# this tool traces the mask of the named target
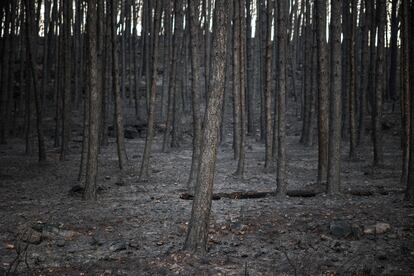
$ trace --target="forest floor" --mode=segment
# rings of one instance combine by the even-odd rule
[[[169,275],[173,274],[194,275],[339,275],[414,275],[414,205],[403,201],[403,188],[400,183],[401,154],[397,126],[384,131],[385,164],[380,168],[371,167],[372,150],[368,134],[365,147],[358,152],[359,160],[350,162],[347,157],[347,143],[343,142],[342,175],[342,187],[346,193],[339,197],[328,197],[322,193],[312,197],[291,197],[281,200],[271,196],[261,198],[239,199],[223,198],[213,201],[209,236],[208,253],[205,257],[195,257],[182,251],[191,210],[192,201],[179,198],[186,190],[186,183],[191,162],[191,139],[187,136],[181,148],[162,153],[160,146],[162,134],[157,135],[152,154],[152,178],[143,184],[137,180],[144,143],[142,138],[127,140],[127,150],[131,167],[123,174],[118,171],[114,139],[101,151],[98,182],[100,189],[98,202],[85,202],[75,191],[69,192],[77,183],[81,144],[79,137],[74,137],[71,154],[66,161],[60,162],[57,148],[49,147],[47,164],[39,164],[35,157],[24,156],[23,140],[11,140],[8,145],[0,145],[0,272],[15,271],[19,274],[52,275]],[[219,148],[214,193],[253,191],[262,192],[275,191],[276,175],[263,172],[264,145],[250,136],[247,141],[246,172],[242,179],[233,176],[237,163],[233,160],[232,139],[229,134]],[[288,150],[288,184],[290,190],[301,189],[324,190],[315,184],[317,164],[317,147],[307,147],[299,144],[298,119],[291,115],[289,125]],[[397,123],[398,114],[389,117]]]

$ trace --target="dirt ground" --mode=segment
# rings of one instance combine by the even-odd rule
[[[347,158],[347,143],[343,142],[342,183],[345,192],[343,196],[334,198],[321,194],[311,197],[291,197],[281,200],[271,197],[240,199],[221,198],[213,201],[208,255],[204,257],[196,257],[182,251],[193,201],[181,199],[180,195],[186,191],[186,183],[191,162],[191,138],[187,136],[181,148],[163,154],[160,147],[162,135],[158,134],[153,148],[151,180],[143,184],[137,180],[144,143],[142,138],[127,140],[127,151],[131,167],[122,175],[117,168],[117,160],[114,140],[101,151],[98,184],[100,188],[98,202],[85,202],[72,187],[79,184],[77,180],[81,144],[79,137],[74,137],[72,152],[67,161],[59,162],[58,149],[49,147],[47,164],[39,164],[35,157],[25,157],[23,141],[17,139],[0,146],[0,271],[39,275],[170,275],[174,274],[193,275],[414,275],[414,205],[403,201],[403,188],[400,183],[401,154],[396,126],[384,131],[385,164],[380,168],[372,168],[371,144],[367,135],[365,148],[358,152],[360,159],[351,163]],[[219,150],[214,189],[215,193],[250,191],[274,191],[276,187],[276,175],[263,173],[264,145],[252,137],[248,137],[246,173],[242,179],[232,176],[237,164],[232,158],[232,137],[227,135]],[[288,134],[288,182],[290,190],[301,189],[323,190],[315,184],[317,164],[317,147],[306,147],[299,144],[299,121],[291,115]],[[390,117],[398,122],[398,113]]]

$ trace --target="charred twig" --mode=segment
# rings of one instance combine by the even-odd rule
[[[286,251],[284,250],[282,250],[282,251],[291,267],[292,267],[294,271],[294,275],[296,276],[297,274],[297,269],[296,267],[289,257]]]
[[[16,252],[16,256],[14,260],[10,263],[9,268],[5,275],[7,275],[11,273],[15,273],[22,262],[24,262],[28,270],[30,271],[30,267],[27,260],[29,244],[30,243],[26,240],[29,231],[27,230],[26,230],[22,233],[17,235],[16,242],[15,250]],[[14,265],[14,270],[13,268]]]

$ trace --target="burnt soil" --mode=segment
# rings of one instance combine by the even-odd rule
[[[299,119],[290,115],[288,127],[288,184],[291,191],[304,190],[316,193],[307,197],[295,196],[277,199],[272,194],[276,187],[276,175],[263,172],[264,145],[254,137],[248,137],[246,151],[246,172],[243,178],[233,176],[237,163],[233,160],[232,137],[227,134],[219,150],[214,188],[214,194],[229,195],[215,198],[212,205],[208,250],[205,257],[194,256],[182,250],[191,210],[191,195],[186,195],[186,184],[191,162],[191,137],[187,134],[180,148],[161,152],[162,133],[157,134],[151,159],[152,175],[149,181],[141,182],[137,179],[145,138],[126,139],[130,167],[122,174],[117,168],[115,140],[111,137],[109,146],[101,148],[98,183],[99,191],[97,203],[83,201],[76,186],[80,156],[81,138],[75,132],[71,147],[72,153],[66,161],[59,161],[59,149],[48,144],[48,163],[39,164],[35,156],[24,156],[23,140],[15,139],[0,147],[0,271],[20,274],[51,275],[169,275],[173,274],[194,275],[378,275],[414,275],[414,205],[403,201],[404,188],[400,183],[401,154],[398,124],[384,129],[385,164],[377,169],[372,167],[372,147],[368,133],[365,139],[365,146],[358,151],[358,160],[350,161],[347,156],[347,142],[343,142],[342,175],[343,196],[329,197],[323,193],[324,187],[315,184],[317,164],[317,146],[307,147],[299,143]],[[368,233],[369,227],[379,223],[387,223],[385,229]],[[388,121],[398,122],[398,114],[387,114]],[[249,197],[236,196],[244,193],[258,195]]]

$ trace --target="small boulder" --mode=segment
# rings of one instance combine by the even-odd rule
[[[127,244],[126,242],[121,240],[122,241],[115,241],[110,244],[109,249],[110,251],[114,252],[123,251],[121,250],[126,250],[127,248]]]
[[[364,234],[368,235],[373,234],[383,234],[389,231],[391,228],[390,224],[381,222],[373,225],[365,226],[364,229]]]
[[[66,243],[64,239],[59,239],[56,243],[57,246],[59,247],[63,247],[67,244]]]

